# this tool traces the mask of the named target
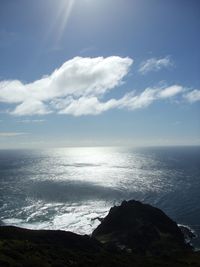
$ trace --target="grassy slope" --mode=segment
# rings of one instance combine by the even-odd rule
[[[59,231],[40,231],[22,230],[18,231],[18,228],[14,228],[0,227],[0,267],[51,267],[78,266],[96,267],[101,266],[129,267],[130,266],[168,266],[172,267],[174,266],[178,267],[191,266],[200,266],[200,252],[184,254],[158,257],[144,256],[126,253],[127,252],[115,252],[107,251],[94,242],[90,245],[88,241],[88,237],[83,237],[68,233],[69,234]]]

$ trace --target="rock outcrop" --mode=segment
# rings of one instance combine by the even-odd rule
[[[168,217],[164,212],[159,209],[147,204],[144,204],[138,201],[131,200],[129,201],[123,201],[121,205],[111,208],[109,213],[97,228],[93,232],[92,236],[108,247],[116,247],[132,252],[146,253],[156,255],[167,254],[188,249],[190,248],[185,243],[183,234],[175,222]]]

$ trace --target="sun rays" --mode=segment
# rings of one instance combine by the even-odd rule
[[[57,30],[58,30],[57,35],[57,43],[59,43],[68,24],[69,20],[70,17],[75,3],[75,0],[64,0],[63,2],[62,0],[60,5],[59,12],[59,16],[60,14],[58,24],[59,24]]]

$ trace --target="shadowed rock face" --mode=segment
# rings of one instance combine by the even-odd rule
[[[51,245],[59,247],[64,247],[67,249],[78,249],[84,251],[88,251],[93,252],[98,251],[100,250],[102,245],[95,239],[90,237],[87,235],[79,235],[72,232],[67,231],[55,230],[32,230],[20,228],[12,226],[2,226],[4,227],[0,227],[0,240],[5,240],[3,239],[10,240],[29,241],[33,242],[38,245],[45,244]]]
[[[109,247],[113,246],[126,249],[133,251],[145,253],[158,254],[169,253],[179,251],[188,248],[185,243],[183,234],[175,222],[169,218],[166,214],[159,209],[151,206],[134,200],[123,201],[121,205],[111,208],[109,213],[98,227],[93,231],[92,237],[94,237]]]

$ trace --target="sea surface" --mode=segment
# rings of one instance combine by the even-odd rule
[[[0,150],[0,223],[6,225],[14,225],[34,229],[58,229],[67,230],[82,234],[90,234],[95,227],[100,223],[98,219],[104,217],[112,206],[119,204],[122,200],[134,199],[149,203],[160,208],[176,222],[190,227],[200,236],[200,147],[185,147],[129,148],[89,147],[82,148],[65,148],[42,150]],[[200,238],[193,242],[200,247]]]

